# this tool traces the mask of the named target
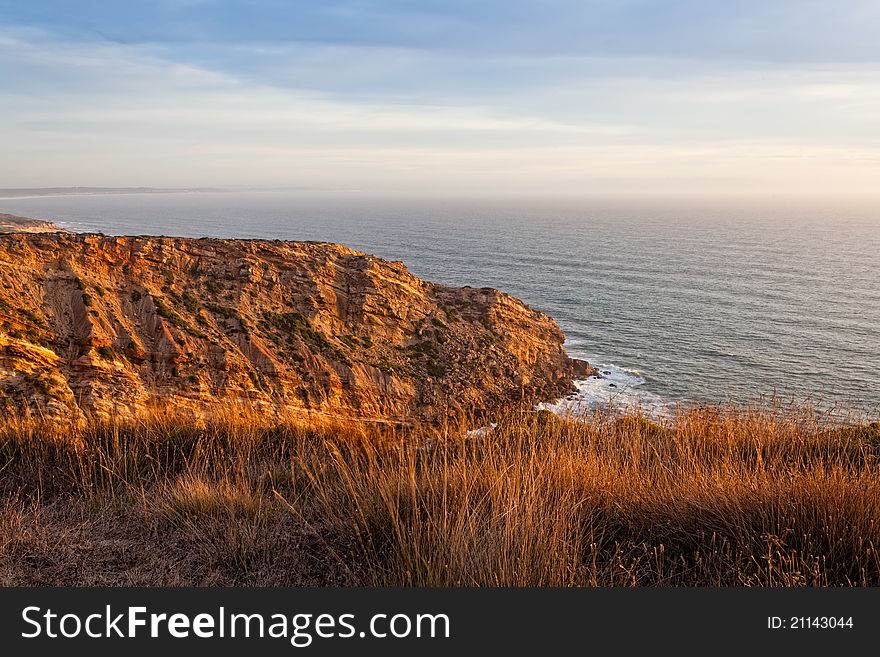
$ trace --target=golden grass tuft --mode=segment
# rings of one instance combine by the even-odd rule
[[[262,510],[262,499],[245,484],[232,482],[226,479],[212,480],[188,473],[178,477],[171,485],[160,506],[162,514],[173,520],[180,519],[188,521],[197,521],[207,518],[257,518]]]
[[[446,586],[819,586],[880,585],[880,424],[844,424],[807,408],[768,407],[688,409],[661,423],[620,411],[598,412],[581,423],[526,411],[508,413],[492,432],[468,433],[467,425],[411,426],[347,422],[325,416],[269,417],[255,409],[233,408],[198,421],[160,412],[130,421],[97,421],[74,427],[13,418],[0,428],[0,491],[7,499],[0,515],[0,583],[326,584]],[[131,575],[132,554],[142,566]],[[61,541],[73,532],[79,542]]]

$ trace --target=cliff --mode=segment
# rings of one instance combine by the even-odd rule
[[[62,230],[52,222],[42,220],[38,220],[5,213],[0,213],[0,234],[12,232],[56,232]]]
[[[400,263],[384,261],[338,245],[324,243],[148,237],[121,237],[57,232],[0,234],[0,407],[37,409],[54,415],[131,414],[163,402],[195,411],[230,400],[245,400],[275,408],[300,409],[374,419],[439,418],[464,411],[490,411],[506,403],[550,399],[570,391],[572,377],[592,371],[586,363],[569,359],[562,346],[563,335],[554,321],[511,296],[490,288],[451,288],[418,279]]]

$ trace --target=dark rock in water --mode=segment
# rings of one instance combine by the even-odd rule
[[[577,358],[570,358],[569,360],[572,370],[572,377],[576,379],[581,379],[593,376],[598,376],[600,372],[588,362]]]
[[[603,369],[602,374],[606,375],[610,375],[611,373],[611,371],[609,370],[604,370]]]
[[[615,388],[617,387],[616,384],[612,383],[611,384],[610,382],[609,387],[613,387]]]

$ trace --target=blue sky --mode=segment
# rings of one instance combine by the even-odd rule
[[[442,193],[868,193],[876,190],[880,169],[880,6],[875,0],[799,1],[632,0],[458,1],[287,1],[161,0],[154,2],[0,1],[0,139],[6,156],[0,163],[0,187],[71,185],[261,185]]]

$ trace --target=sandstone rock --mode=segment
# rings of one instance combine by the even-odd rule
[[[38,408],[44,412],[128,414],[161,402],[196,411],[217,403],[244,400],[276,408],[312,409],[357,417],[395,420],[405,418],[437,419],[461,413],[490,411],[509,403],[529,403],[558,397],[570,391],[572,378],[594,370],[588,363],[569,359],[562,346],[563,335],[554,321],[513,297],[493,289],[452,288],[419,280],[400,263],[389,262],[334,244],[278,241],[127,237],[65,233],[0,234],[0,406]]]

